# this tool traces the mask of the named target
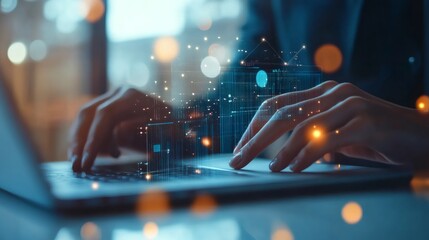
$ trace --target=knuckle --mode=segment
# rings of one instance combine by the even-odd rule
[[[368,108],[368,102],[366,99],[359,96],[350,96],[352,97],[348,97],[344,102],[344,105],[348,108],[354,109],[355,111],[362,112],[367,112]]]
[[[329,80],[324,82],[323,82],[321,86],[323,89],[328,90],[338,85],[338,82],[337,82],[333,80]]]
[[[347,82],[348,83],[341,83],[337,85],[336,86],[335,92],[340,94],[351,95],[355,92],[356,88],[356,86],[352,84]]]

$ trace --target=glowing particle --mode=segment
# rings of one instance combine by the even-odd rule
[[[236,37],[237,42],[239,39],[239,37]]]
[[[157,224],[153,222],[148,222],[144,225],[143,229],[143,233],[144,237],[150,239],[154,239],[158,234],[159,230]]]
[[[197,50],[198,52],[199,48],[198,45],[197,47],[196,45],[195,50]]]
[[[303,44],[302,49],[306,49],[306,45],[304,45]]]
[[[85,222],[87,223],[83,224],[80,230],[81,238],[84,240],[94,240],[101,239],[101,235],[100,230],[96,224],[92,222]]]
[[[423,95],[419,97],[416,102],[416,107],[419,112],[424,113],[428,113],[429,111],[429,97],[425,95]]]
[[[150,59],[153,60],[156,58],[152,55],[151,57],[150,55]]]
[[[267,40],[264,38],[262,38],[261,41],[264,42]]]
[[[335,132],[336,134],[340,134],[338,133],[341,131],[337,130]]]
[[[313,138],[318,139],[322,136],[322,132],[318,129],[315,129],[315,131],[314,129],[312,133],[313,137]]]
[[[155,56],[157,60],[163,63],[168,63],[174,60],[177,56],[179,52],[179,45],[176,39],[172,37],[161,37],[156,40],[153,47],[154,53]]]
[[[207,137],[203,137],[205,138],[202,138],[201,142],[204,147],[210,147],[211,143],[210,139]]]
[[[7,54],[10,61],[14,64],[18,65],[22,63],[23,63],[27,56],[27,49],[25,45],[21,42],[15,42],[9,46]]]
[[[197,174],[201,174],[201,169],[195,169],[195,173]]]
[[[208,56],[204,58],[201,63],[201,70],[204,75],[209,78],[215,78],[219,75],[221,71],[221,67],[219,62],[215,57],[211,56]]]
[[[184,72],[183,74],[182,72],[181,77],[184,78],[185,76]]]
[[[99,188],[99,183],[97,182],[92,182],[91,187],[93,190],[98,190]]]
[[[151,174],[146,174],[145,177],[146,180],[150,181],[152,178]]]
[[[164,87],[164,90],[167,91],[168,91],[169,88],[168,87]]]
[[[209,39],[206,37],[204,37],[204,41],[207,41]]]
[[[29,55],[32,60],[36,61],[40,61],[44,59],[47,55],[47,48],[46,43],[40,40],[36,40],[32,42],[31,41],[29,48]]]
[[[245,62],[243,60],[239,63],[242,65],[244,65]]]
[[[349,224],[355,224],[359,222],[362,219],[363,213],[362,207],[356,202],[348,202],[347,205],[346,203],[342,209],[342,210],[341,214],[344,221]]]
[[[190,49],[193,47],[190,45],[188,45],[187,48]]]
[[[302,111],[303,110],[301,106],[299,109],[299,111]]]
[[[4,0],[0,1],[0,7],[1,11],[5,13],[9,13],[13,11],[17,6],[18,1],[16,0]]]
[[[284,227],[279,227],[281,228],[276,229],[272,235],[271,238],[271,240],[292,240],[294,239],[293,235],[289,229]]]
[[[339,48],[336,46],[332,44],[325,44],[318,48],[315,53],[314,58],[315,64],[320,68],[322,72],[327,73],[333,73],[337,71],[338,71],[342,64],[343,58],[342,54]]]
[[[257,72],[256,77],[256,82],[258,86],[262,88],[266,87],[268,81],[268,77],[267,73],[263,70],[261,70]]]
[[[196,197],[191,206],[191,212],[196,215],[206,215],[211,213],[216,210],[217,204],[216,199],[210,195],[204,194]]]

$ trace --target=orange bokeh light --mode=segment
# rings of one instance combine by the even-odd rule
[[[423,113],[428,113],[429,111],[429,97],[425,95],[422,95],[422,96],[418,98],[416,102],[416,106],[417,110]]]
[[[81,228],[80,234],[81,232],[81,238],[85,240],[96,240],[101,239],[101,236],[100,231],[98,227],[95,223],[91,222],[86,222]]]
[[[342,210],[341,214],[344,221],[349,224],[355,224],[359,222],[362,219],[363,213],[362,207],[357,203],[355,202],[348,202],[347,205],[346,203],[342,209]]]
[[[204,215],[214,212],[217,207],[217,203],[214,197],[211,196],[206,194],[202,194],[204,195],[197,195],[195,199],[191,206],[191,212],[195,214],[196,215]]]
[[[176,39],[172,37],[161,37],[156,40],[153,47],[154,54],[156,59],[159,61],[163,63],[168,63],[172,61],[176,58],[179,53],[179,45]]]
[[[156,223],[152,222],[148,222],[144,225],[143,229],[143,233],[144,237],[145,237],[149,239],[153,239],[157,236],[159,231],[158,226]]]
[[[105,6],[102,0],[83,0],[82,3],[82,12],[86,20],[91,23],[95,23],[96,22],[102,18],[105,12]]]
[[[282,227],[275,230],[271,237],[271,240],[292,240],[294,239],[293,235],[289,229],[284,227]]]
[[[149,215],[159,215],[166,214],[171,210],[169,197],[167,193],[161,190],[155,189],[150,189],[152,190],[148,190],[140,196],[137,202],[137,210],[138,214],[142,216]]]
[[[211,145],[211,140],[207,137],[203,137],[201,141],[202,145],[205,147],[210,147]]]
[[[327,44],[320,46],[316,51],[314,57],[315,64],[320,68],[322,72],[330,74],[335,72],[338,71],[342,64],[343,60],[343,56],[339,48],[336,46],[332,44]]]

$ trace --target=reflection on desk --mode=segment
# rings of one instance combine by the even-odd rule
[[[47,211],[31,205],[5,193],[0,193],[0,239],[115,239],[229,239],[233,240],[244,239],[340,239],[429,239],[429,231],[427,227],[429,220],[429,203],[427,195],[415,194],[411,189],[384,189],[360,192],[321,194],[314,196],[300,196],[284,199],[248,202],[242,204],[216,205],[216,200],[207,196],[197,200],[189,208],[167,209],[159,214],[139,214],[138,212],[110,213],[82,216],[66,216]],[[428,192],[428,180],[422,178],[413,180],[413,189],[418,189],[420,193]]]

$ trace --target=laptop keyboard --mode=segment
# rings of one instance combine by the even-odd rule
[[[202,167],[200,168],[192,166],[182,166],[180,167],[172,168],[159,171],[119,171],[113,168],[99,168],[89,173],[74,173],[74,176],[77,178],[100,182],[134,182],[139,181],[152,182],[167,181],[185,179],[194,178],[192,179],[211,178],[216,177],[239,176],[247,176],[249,175],[233,172]]]

